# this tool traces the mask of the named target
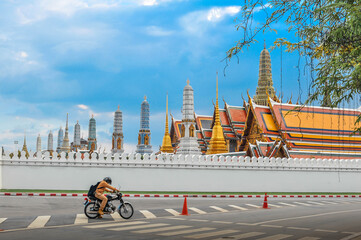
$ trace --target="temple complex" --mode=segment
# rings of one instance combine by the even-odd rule
[[[165,128],[165,132],[160,150],[163,153],[174,153],[171,140],[169,132],[168,115],[168,95],[167,93],[166,100],[166,119]]]
[[[120,108],[118,104],[118,109],[115,111],[114,116],[114,125],[112,139],[112,152],[115,153],[122,153],[124,152],[123,143],[124,145],[123,141],[124,137],[123,138],[122,121],[122,113],[120,110]]]
[[[144,154],[146,153],[151,154],[152,152],[152,147],[150,144],[150,138],[151,132],[150,134],[149,119],[149,113],[150,115],[149,108],[149,104],[147,100],[146,95],[141,105],[140,124],[140,129],[138,135],[138,143],[136,149],[136,153]]]
[[[62,146],[63,140],[63,133],[64,135],[63,130],[61,126],[58,132],[57,147],[56,151],[59,153],[60,153],[60,150]]]
[[[71,149],[70,148],[69,140],[68,131],[68,114],[67,112],[67,117],[65,131],[64,140],[63,138],[62,146],[60,150],[62,152],[64,152],[69,153]]]
[[[88,141],[88,150],[91,152],[93,152],[97,150],[97,146],[96,129],[96,119],[95,121],[93,114],[89,121]]]
[[[29,157],[29,155],[26,143],[26,137],[24,133],[24,141],[23,145],[22,150],[23,151],[25,152],[25,156],[28,157]]]
[[[194,97],[193,88],[189,84],[191,81],[187,80],[187,85],[184,87],[183,94],[182,120],[180,124],[180,139],[178,147],[176,153],[183,154],[192,154],[194,155],[201,154],[200,148],[197,139],[195,132],[196,131],[196,127],[194,111]]]
[[[41,152],[41,140],[40,133],[37,138],[36,151],[37,152]]]
[[[51,130],[50,131],[48,135],[48,141],[47,152],[48,150],[51,154],[53,151],[53,134]]]

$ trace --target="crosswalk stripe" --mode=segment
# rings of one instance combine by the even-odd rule
[[[141,213],[147,218],[156,218],[156,216],[154,214],[147,210],[140,210]]]
[[[175,216],[179,216],[180,214],[180,213],[173,209],[165,209],[165,210]]]
[[[123,218],[121,218],[120,214],[117,212],[113,212],[115,213],[111,214],[112,218],[116,221],[123,220]]]
[[[308,203],[319,205],[325,205],[325,204],[318,202],[308,201]]]
[[[206,214],[206,212],[194,207],[190,207],[189,209],[199,214]]]
[[[245,204],[245,205],[255,208],[260,208],[260,206],[258,206],[251,204]]]
[[[184,230],[172,232],[162,233],[161,233],[157,235],[164,236],[173,236],[183,234],[185,234],[199,232],[213,230],[216,228],[210,228],[204,227],[206,228],[202,228],[194,229]]]
[[[236,230],[223,230],[221,231],[211,232],[198,234],[194,235],[184,236],[185,238],[198,239],[203,238],[207,238],[221,235],[235,233],[240,231]]]
[[[241,210],[247,210],[249,209],[241,207],[234,205],[229,205],[230,207]]]
[[[316,237],[304,237],[299,239],[300,240],[317,240],[321,238]]]
[[[119,231],[132,230],[136,229],[149,228],[165,226],[170,225],[168,224],[162,223],[158,223],[156,224],[141,225],[135,226],[122,227],[114,228],[110,228],[106,230],[116,231]]]
[[[265,234],[266,233],[260,232],[248,232],[250,233],[246,233],[230,236],[230,239],[234,239],[236,240],[249,238],[254,237]],[[217,240],[224,240],[224,238],[217,238],[219,239],[214,239]]]
[[[88,228],[92,229],[103,228],[119,226],[124,226],[135,225],[149,223],[147,222],[141,221],[138,221],[134,222],[122,222],[106,224],[92,225],[88,226],[84,226],[84,228]]]
[[[312,205],[304,203],[298,202],[292,202],[300,205],[308,206],[312,206]]]
[[[257,239],[259,240],[278,240],[290,237],[293,235],[279,234],[277,234],[275,235],[262,238]]]
[[[269,206],[278,208],[282,208],[282,206],[280,206],[273,204],[268,204]]]
[[[76,217],[74,224],[83,224],[88,223],[88,219],[85,214],[77,214]]]
[[[45,225],[49,220],[51,216],[47,215],[49,216],[39,216],[26,228],[40,228],[45,226]]]
[[[192,226],[181,225],[177,225],[179,226],[162,227],[162,228],[149,229],[143,230],[133,231],[133,233],[139,233],[139,234],[159,232],[171,230],[175,230],[180,229],[189,228]]]
[[[291,204],[287,203],[279,202],[277,203],[287,206],[296,207],[296,205]]]
[[[0,218],[0,224],[6,220],[8,218]]]
[[[228,212],[228,210],[215,206],[210,206],[210,208],[212,208],[221,212]]]

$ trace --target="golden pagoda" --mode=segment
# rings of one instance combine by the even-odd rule
[[[172,147],[171,140],[169,132],[168,117],[168,95],[167,93],[166,102],[166,118],[165,133],[163,138],[162,145],[160,149],[161,152],[166,153],[173,153],[173,149]]]
[[[24,133],[24,142],[22,150],[23,151],[25,152],[25,157],[28,158],[29,156],[29,154],[27,148],[26,141],[26,137]]]
[[[226,142],[223,134],[223,130],[221,125],[219,112],[218,101],[218,73],[217,71],[216,86],[216,99],[215,114],[215,118],[214,125],[212,131],[212,135],[207,153],[208,154],[215,154],[224,153],[228,152]]]

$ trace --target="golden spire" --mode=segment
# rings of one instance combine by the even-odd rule
[[[171,139],[169,133],[168,116],[168,94],[167,92],[166,101],[166,116],[165,133],[163,139],[161,148],[160,149],[161,152],[166,153],[173,153],[173,147],[172,149]]]
[[[207,151],[207,154],[216,154],[229,152],[227,150],[226,142],[224,138],[223,131],[220,120],[218,102],[218,73],[217,71],[216,86],[216,97],[215,114],[215,118],[214,125],[212,131],[212,136],[211,138],[209,147]]]
[[[148,99],[147,98],[146,94],[145,96],[144,94],[144,100]]]

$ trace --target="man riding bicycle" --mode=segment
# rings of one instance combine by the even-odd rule
[[[101,200],[102,200],[101,205],[98,212],[99,214],[99,218],[102,218],[102,216],[104,213],[103,211],[107,203],[108,199],[104,194],[104,191],[113,192],[113,193],[119,191],[119,190],[111,186],[110,184],[112,184],[112,179],[109,177],[105,177],[99,184],[95,192],[95,197]]]

